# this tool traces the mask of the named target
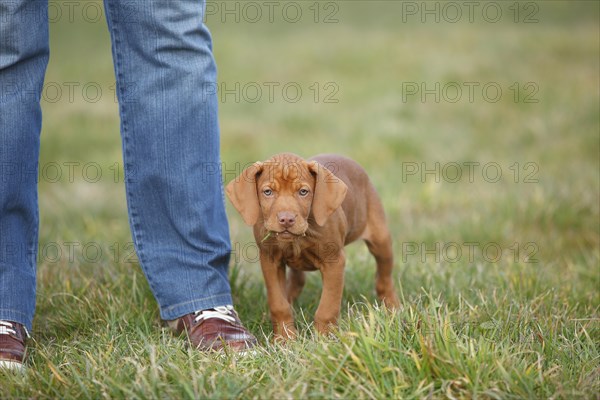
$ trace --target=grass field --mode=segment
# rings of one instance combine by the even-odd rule
[[[243,320],[261,342],[261,354],[251,358],[210,357],[188,349],[161,324],[154,299],[131,250],[123,184],[120,139],[109,38],[104,20],[96,21],[78,7],[71,21],[66,11],[51,24],[51,57],[44,98],[40,190],[41,223],[37,313],[28,356],[29,371],[22,375],[0,374],[0,398],[296,398],[600,398],[600,248],[599,3],[590,1],[504,2],[477,2],[470,19],[466,3],[457,1],[462,17],[446,3],[428,2],[434,14],[424,13],[423,2],[379,1],[343,1],[335,2],[292,2],[294,8],[276,8],[271,24],[263,2],[261,18],[238,2],[239,14],[222,14],[226,2],[212,3],[207,22],[212,31],[220,76],[222,151],[226,181],[231,180],[240,166],[284,150],[307,156],[324,152],[342,153],[355,159],[367,169],[383,200],[394,237],[397,281],[404,307],[392,316],[375,306],[373,260],[362,243],[349,246],[341,329],[334,340],[315,337],[310,325],[320,294],[320,276],[312,273],[296,308],[302,338],[286,347],[272,346],[265,291],[259,266],[248,249],[252,233],[233,209],[228,207],[234,251],[231,276],[236,306]],[[69,99],[68,82],[78,83]]]

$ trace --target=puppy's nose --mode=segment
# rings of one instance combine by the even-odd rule
[[[295,223],[295,216],[293,213],[286,211],[282,211],[284,212],[279,212],[277,215],[278,221],[280,225],[286,228],[288,228],[294,225]]]

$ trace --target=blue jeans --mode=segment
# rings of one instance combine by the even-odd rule
[[[140,263],[159,305],[161,318],[170,320],[194,311],[232,303],[228,278],[230,246],[220,169],[217,98],[213,91],[202,91],[217,81],[210,34],[203,22],[204,0],[132,1],[105,0],[106,15],[110,32],[119,103],[128,211],[133,239]],[[36,267],[38,236],[37,176],[40,141],[41,119],[40,98],[49,54],[47,1],[1,0],[0,5],[0,169],[0,319],[18,322],[31,329],[35,307]]]

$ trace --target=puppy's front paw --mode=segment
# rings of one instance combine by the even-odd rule
[[[399,310],[401,306],[401,304],[395,292],[391,292],[390,294],[381,296],[380,299],[386,307],[388,310],[392,311]]]
[[[297,332],[293,323],[288,323],[286,324],[274,324],[274,334],[272,339],[274,343],[284,343],[291,340],[295,340],[297,336]]]

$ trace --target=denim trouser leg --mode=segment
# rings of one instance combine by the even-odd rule
[[[40,97],[49,53],[47,11],[47,1],[0,1],[0,319],[18,322],[31,329],[35,306],[36,266],[36,255],[38,235],[37,176],[41,123]]]
[[[203,23],[204,1],[194,0],[160,1],[131,1],[104,0],[111,37],[121,119],[121,129],[126,176],[126,189],[131,230],[140,262],[160,307],[162,319],[173,319],[196,310],[232,303],[227,272],[229,260],[230,244],[220,171],[218,114],[216,95],[203,90],[216,81],[216,68],[212,53],[211,36]]]
[[[203,2],[183,0],[171,1],[125,2],[106,0],[105,4],[111,34],[120,108],[128,206],[133,237],[141,264],[160,307],[162,319],[173,319],[195,310],[232,303],[227,273],[230,247],[219,165],[219,139],[216,96],[202,90],[217,80],[209,33],[202,22]],[[41,123],[40,97],[48,55],[47,1],[12,0],[0,3],[0,318],[19,322],[31,328],[35,305],[35,269],[38,223],[37,198],[37,169]]]

